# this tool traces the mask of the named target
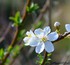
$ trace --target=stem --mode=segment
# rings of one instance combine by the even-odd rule
[[[10,45],[11,47],[10,51],[6,54],[3,60],[1,65],[5,65],[3,64],[7,61],[6,60],[9,56],[11,51],[14,46],[18,36],[18,27],[16,27],[16,30],[15,35]]]
[[[0,39],[0,43],[3,41],[10,30],[11,28],[11,24],[10,22],[5,32],[1,38]]]
[[[48,54],[45,50],[44,59],[41,65],[45,65],[46,60],[47,58],[47,54]]]
[[[52,22],[51,18],[52,8],[51,10],[52,6],[52,0],[49,0],[49,17],[48,15],[49,19],[49,24],[48,24],[50,27],[52,31]]]
[[[18,34],[20,31],[19,27],[21,26],[16,26],[16,30],[15,35],[10,45],[11,47],[10,51],[8,51],[8,52],[5,56],[1,64],[2,65],[4,65],[6,61],[9,56],[12,49],[15,45],[17,42]],[[26,7],[30,4],[30,0],[27,0],[24,10],[24,13],[22,17],[22,20],[24,20],[26,16]]]
[[[53,1],[49,0],[49,11],[48,9],[49,13],[49,17],[48,15],[49,19],[49,25],[52,30],[52,28],[51,17],[51,10],[52,2]],[[45,50],[44,59],[41,65],[45,65],[46,60],[47,58],[47,54],[48,54]]]
[[[13,57],[13,59],[10,63],[9,65],[13,65],[13,64],[19,55],[16,55],[14,59]],[[23,43],[22,43],[18,46],[20,46],[20,52],[23,48]]]

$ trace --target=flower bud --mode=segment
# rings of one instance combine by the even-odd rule
[[[55,22],[54,25],[55,29],[56,27],[56,32],[59,33],[60,33],[60,22]]]
[[[60,27],[60,22],[55,22],[54,25],[54,27]]]

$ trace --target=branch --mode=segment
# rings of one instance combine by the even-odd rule
[[[28,0],[27,1],[23,9],[22,21],[23,20],[24,20],[26,16],[26,11],[27,7],[30,3],[32,1]]]
[[[13,65],[13,64],[19,55],[15,56],[15,58],[13,58],[9,65]],[[19,45],[20,47],[20,52],[23,48],[23,42]]]
[[[35,22],[36,25],[37,23],[40,19],[41,19],[48,8],[49,6],[49,0],[47,0],[45,4],[41,10],[39,15]],[[23,14],[22,19],[24,19],[26,15],[26,11],[24,11],[24,16]],[[12,65],[15,60],[17,57],[15,57],[10,64],[11,65]],[[26,7],[23,9],[26,10]],[[20,51],[22,48],[24,47],[21,47]],[[22,44],[20,45],[22,46]]]
[[[66,32],[62,35],[63,34],[60,34],[58,39],[54,41],[53,42],[53,43],[59,41],[63,39],[70,34],[70,32]]]
[[[54,43],[63,39],[70,34],[70,32],[66,32],[62,35],[63,34],[59,35],[58,39],[52,42],[53,43]],[[47,51],[44,56],[44,59],[41,65],[44,65],[46,61],[47,57]]]
[[[48,2],[49,9],[48,10],[49,14],[48,19],[49,17],[49,25],[52,30],[52,26],[51,23],[52,25],[51,18],[51,10],[52,0],[47,0]],[[46,60],[47,58],[47,54],[48,54],[45,50],[44,59],[41,65],[45,65]]]
[[[11,27],[11,23],[10,22],[5,32],[1,38],[0,39],[0,43],[4,40],[9,31]]]
[[[1,64],[1,65],[5,65],[3,64],[7,61],[6,60],[9,56],[12,49],[15,45],[17,42],[18,34],[20,30],[18,26],[16,27],[16,31],[13,39],[10,45],[12,48],[10,50],[5,56]],[[26,7],[29,5],[30,1],[31,0],[27,0],[24,10],[24,13],[22,17],[22,20],[24,20],[26,15]]]
[[[36,25],[38,21],[39,23],[40,18],[41,19],[48,8],[49,6],[49,0],[46,0],[46,2],[41,10],[39,15],[35,21],[35,23]]]
[[[13,47],[14,46],[17,39],[18,29],[18,27],[16,27],[16,31],[13,39],[10,45],[12,48],[10,50],[5,56],[3,60],[1,65],[5,65],[3,64],[5,63],[7,58],[8,58]]]

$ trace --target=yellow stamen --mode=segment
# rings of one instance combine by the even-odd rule
[[[48,40],[46,39],[48,38],[44,37],[43,36],[42,41],[46,42]]]

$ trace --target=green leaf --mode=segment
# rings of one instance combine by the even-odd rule
[[[53,53],[50,53],[46,56],[50,57],[52,54]]]
[[[10,52],[12,48],[12,46],[9,46],[7,50],[9,51],[7,52]]]
[[[35,61],[37,62],[35,63],[42,64],[43,60],[43,56],[40,54],[38,54],[39,61]]]
[[[10,61],[11,62],[10,58],[7,58],[5,64],[5,65],[9,65]]]
[[[34,3],[31,3],[30,9],[34,7]]]
[[[28,13],[30,9],[27,5],[27,8],[26,9]]]
[[[42,22],[40,21],[36,24],[38,25],[34,24],[36,25],[33,24],[34,29],[36,29],[42,27]]]
[[[17,45],[12,49],[11,53],[13,56],[14,57],[19,54],[20,50],[20,46],[18,45]]]
[[[37,10],[39,7],[37,4],[31,3],[30,7],[27,6],[27,12],[30,13],[31,13]]]
[[[9,19],[14,21],[16,19],[13,17],[9,17]]]
[[[19,40],[25,36],[25,30],[21,30],[18,35],[18,40]]]
[[[20,12],[18,11],[15,15],[15,21],[17,24],[20,23]]]
[[[9,17],[10,20],[14,21],[14,25],[17,26],[15,25],[20,25],[22,22],[21,15],[20,17],[20,12],[18,12],[20,11],[16,12],[15,17]]]
[[[2,60],[4,56],[4,50],[2,49],[0,49],[0,60]]]

